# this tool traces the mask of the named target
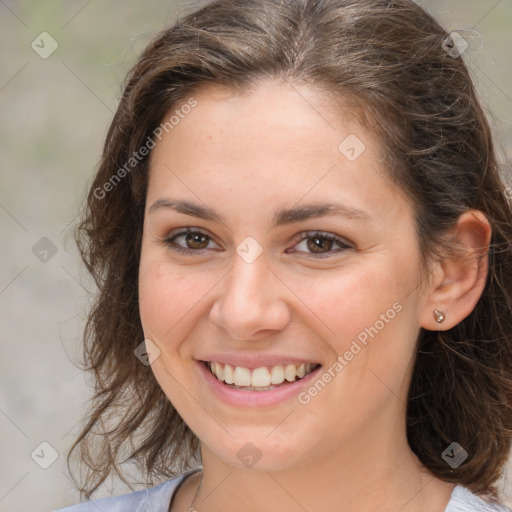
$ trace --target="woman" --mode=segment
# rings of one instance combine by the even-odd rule
[[[87,423],[73,447],[89,470],[80,488],[87,498],[123,462],[134,462],[146,477],[147,490],[85,503],[65,510],[232,511],[358,510],[403,511],[507,510],[499,501],[497,484],[510,447],[512,431],[512,215],[487,122],[455,40],[416,4],[408,0],[220,0],[206,5],[158,36],[133,68],[107,137],[103,158],[90,191],[87,211],[77,236],[85,262],[100,289],[86,329],[85,356],[98,385]]]

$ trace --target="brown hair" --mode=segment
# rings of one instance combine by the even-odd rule
[[[491,223],[490,269],[485,289],[474,311],[460,324],[444,333],[421,330],[407,408],[407,433],[410,446],[426,468],[442,480],[465,485],[474,492],[497,499],[496,484],[510,448],[512,432],[512,212],[500,174],[490,129],[463,59],[445,52],[447,33],[428,13],[410,0],[219,0],[199,8],[162,33],[147,47],[130,73],[106,139],[102,160],[89,193],[86,211],[77,231],[77,242],[85,263],[99,289],[85,329],[84,353],[86,366],[95,379],[95,392],[85,426],[71,449],[67,462],[76,448],[87,469],[81,491],[87,498],[113,471],[123,478],[120,463],[132,460],[150,481],[172,477],[199,464],[198,440],[167,399],[148,366],[141,364],[133,351],[144,339],[138,308],[138,272],[149,158],[139,154],[170,110],[209,84],[223,84],[241,92],[268,78],[306,85],[328,92],[334,99],[355,98],[367,126],[381,138],[389,176],[415,204],[418,240],[424,257],[442,254],[443,235],[468,208],[482,211]],[[453,470],[440,455],[455,440],[470,454],[461,466]]]

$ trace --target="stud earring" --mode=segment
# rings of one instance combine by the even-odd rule
[[[445,319],[445,315],[443,311],[441,310],[435,309],[433,312],[434,319],[435,319],[437,323],[441,324]]]

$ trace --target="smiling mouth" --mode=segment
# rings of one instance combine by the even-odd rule
[[[248,368],[231,365],[219,362],[215,362],[203,361],[210,372],[218,380],[231,388],[249,391],[268,391],[278,387],[285,386],[300,380],[322,365],[316,363],[309,363],[297,365],[293,364],[281,364],[269,367],[260,367],[252,370]]]

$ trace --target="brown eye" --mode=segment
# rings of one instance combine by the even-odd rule
[[[324,251],[328,251],[332,249],[333,244],[333,240],[329,238],[320,236],[316,236],[314,237],[309,237],[307,244],[308,248],[314,253],[323,253]]]
[[[303,234],[301,238],[295,247],[301,247],[300,250],[293,250],[290,252],[303,252],[312,257],[321,258],[329,257],[330,255],[337,254],[345,250],[353,248],[353,245],[338,236],[332,234],[320,232],[308,232]],[[334,246],[338,246],[338,250],[333,250]]]
[[[208,236],[202,233],[188,233],[185,237],[185,242],[189,248],[194,249],[203,249],[207,247],[209,238]],[[206,245],[205,243],[206,240]]]
[[[195,252],[199,252],[205,249],[207,249],[209,244],[212,240],[210,236],[200,231],[191,229],[186,229],[170,235],[164,239],[164,244],[172,250],[178,252],[190,254]],[[183,241],[179,243],[177,241],[181,238]]]

